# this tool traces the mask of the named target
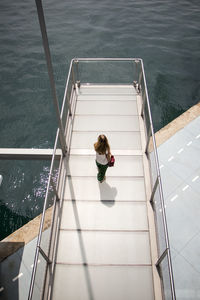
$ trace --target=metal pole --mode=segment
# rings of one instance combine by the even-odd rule
[[[63,155],[65,155],[67,150],[66,141],[65,141],[63,125],[61,121],[60,114],[59,105],[56,92],[55,84],[52,65],[50,52],[45,22],[42,4],[40,0],[35,0],[37,9],[40,26],[45,54],[47,65],[50,83],[53,97],[53,99],[55,106],[57,118],[59,125],[60,132],[59,137],[62,149]]]
[[[58,141],[59,129],[57,131],[55,143],[53,152],[51,164],[48,181],[46,192],[43,209],[39,230],[37,242],[36,251],[34,261],[33,270],[31,278],[30,288],[29,291],[28,300],[31,300],[32,298],[35,281],[36,272],[38,259],[39,254],[39,250],[41,242],[42,233],[45,217],[46,210],[48,198],[49,191],[50,185],[50,180],[52,175],[54,159],[55,159],[55,155]]]

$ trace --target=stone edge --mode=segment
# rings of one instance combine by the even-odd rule
[[[38,236],[39,230],[42,214],[39,215],[32,220],[11,234],[4,239],[0,241],[0,262],[15,252],[29,242]],[[43,229],[43,231],[50,227],[51,223],[52,211],[53,207],[51,207],[46,211],[45,215],[45,219]]]
[[[177,132],[182,129],[192,121],[196,118],[200,116],[200,102],[193,106],[178,117],[172,121],[164,127],[159,130],[159,131],[155,133],[156,142],[157,148],[171,137]]]

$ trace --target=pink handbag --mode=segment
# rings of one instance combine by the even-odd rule
[[[111,167],[113,167],[115,162],[115,159],[113,155],[111,155],[111,158],[109,162],[108,161],[108,166]]]

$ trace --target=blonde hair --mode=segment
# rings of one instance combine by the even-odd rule
[[[100,154],[106,154],[107,150],[109,154],[110,152],[110,146],[108,142],[108,140],[106,136],[102,134],[103,135],[99,135],[98,138],[97,142],[94,145],[94,147],[95,151],[99,153]]]

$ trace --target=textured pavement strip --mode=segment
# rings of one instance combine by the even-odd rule
[[[177,194],[169,200],[172,202],[177,198],[178,198],[178,195]]]
[[[188,185],[187,185],[183,187],[182,191],[184,191],[190,186]]]
[[[192,182],[194,182],[200,177],[198,175],[192,179]]]
[[[184,150],[184,148],[180,148],[177,152],[179,154],[183,152]],[[172,157],[169,157],[168,161],[170,162],[170,161],[174,159],[174,156],[170,156]],[[192,143],[192,141],[190,141],[185,145],[190,146]],[[200,134],[196,136],[195,139],[198,139],[200,136]]]
[[[168,160],[169,162],[174,159],[174,156],[171,156]]]
[[[179,153],[183,152],[184,148],[182,148],[176,153],[181,154]]]

